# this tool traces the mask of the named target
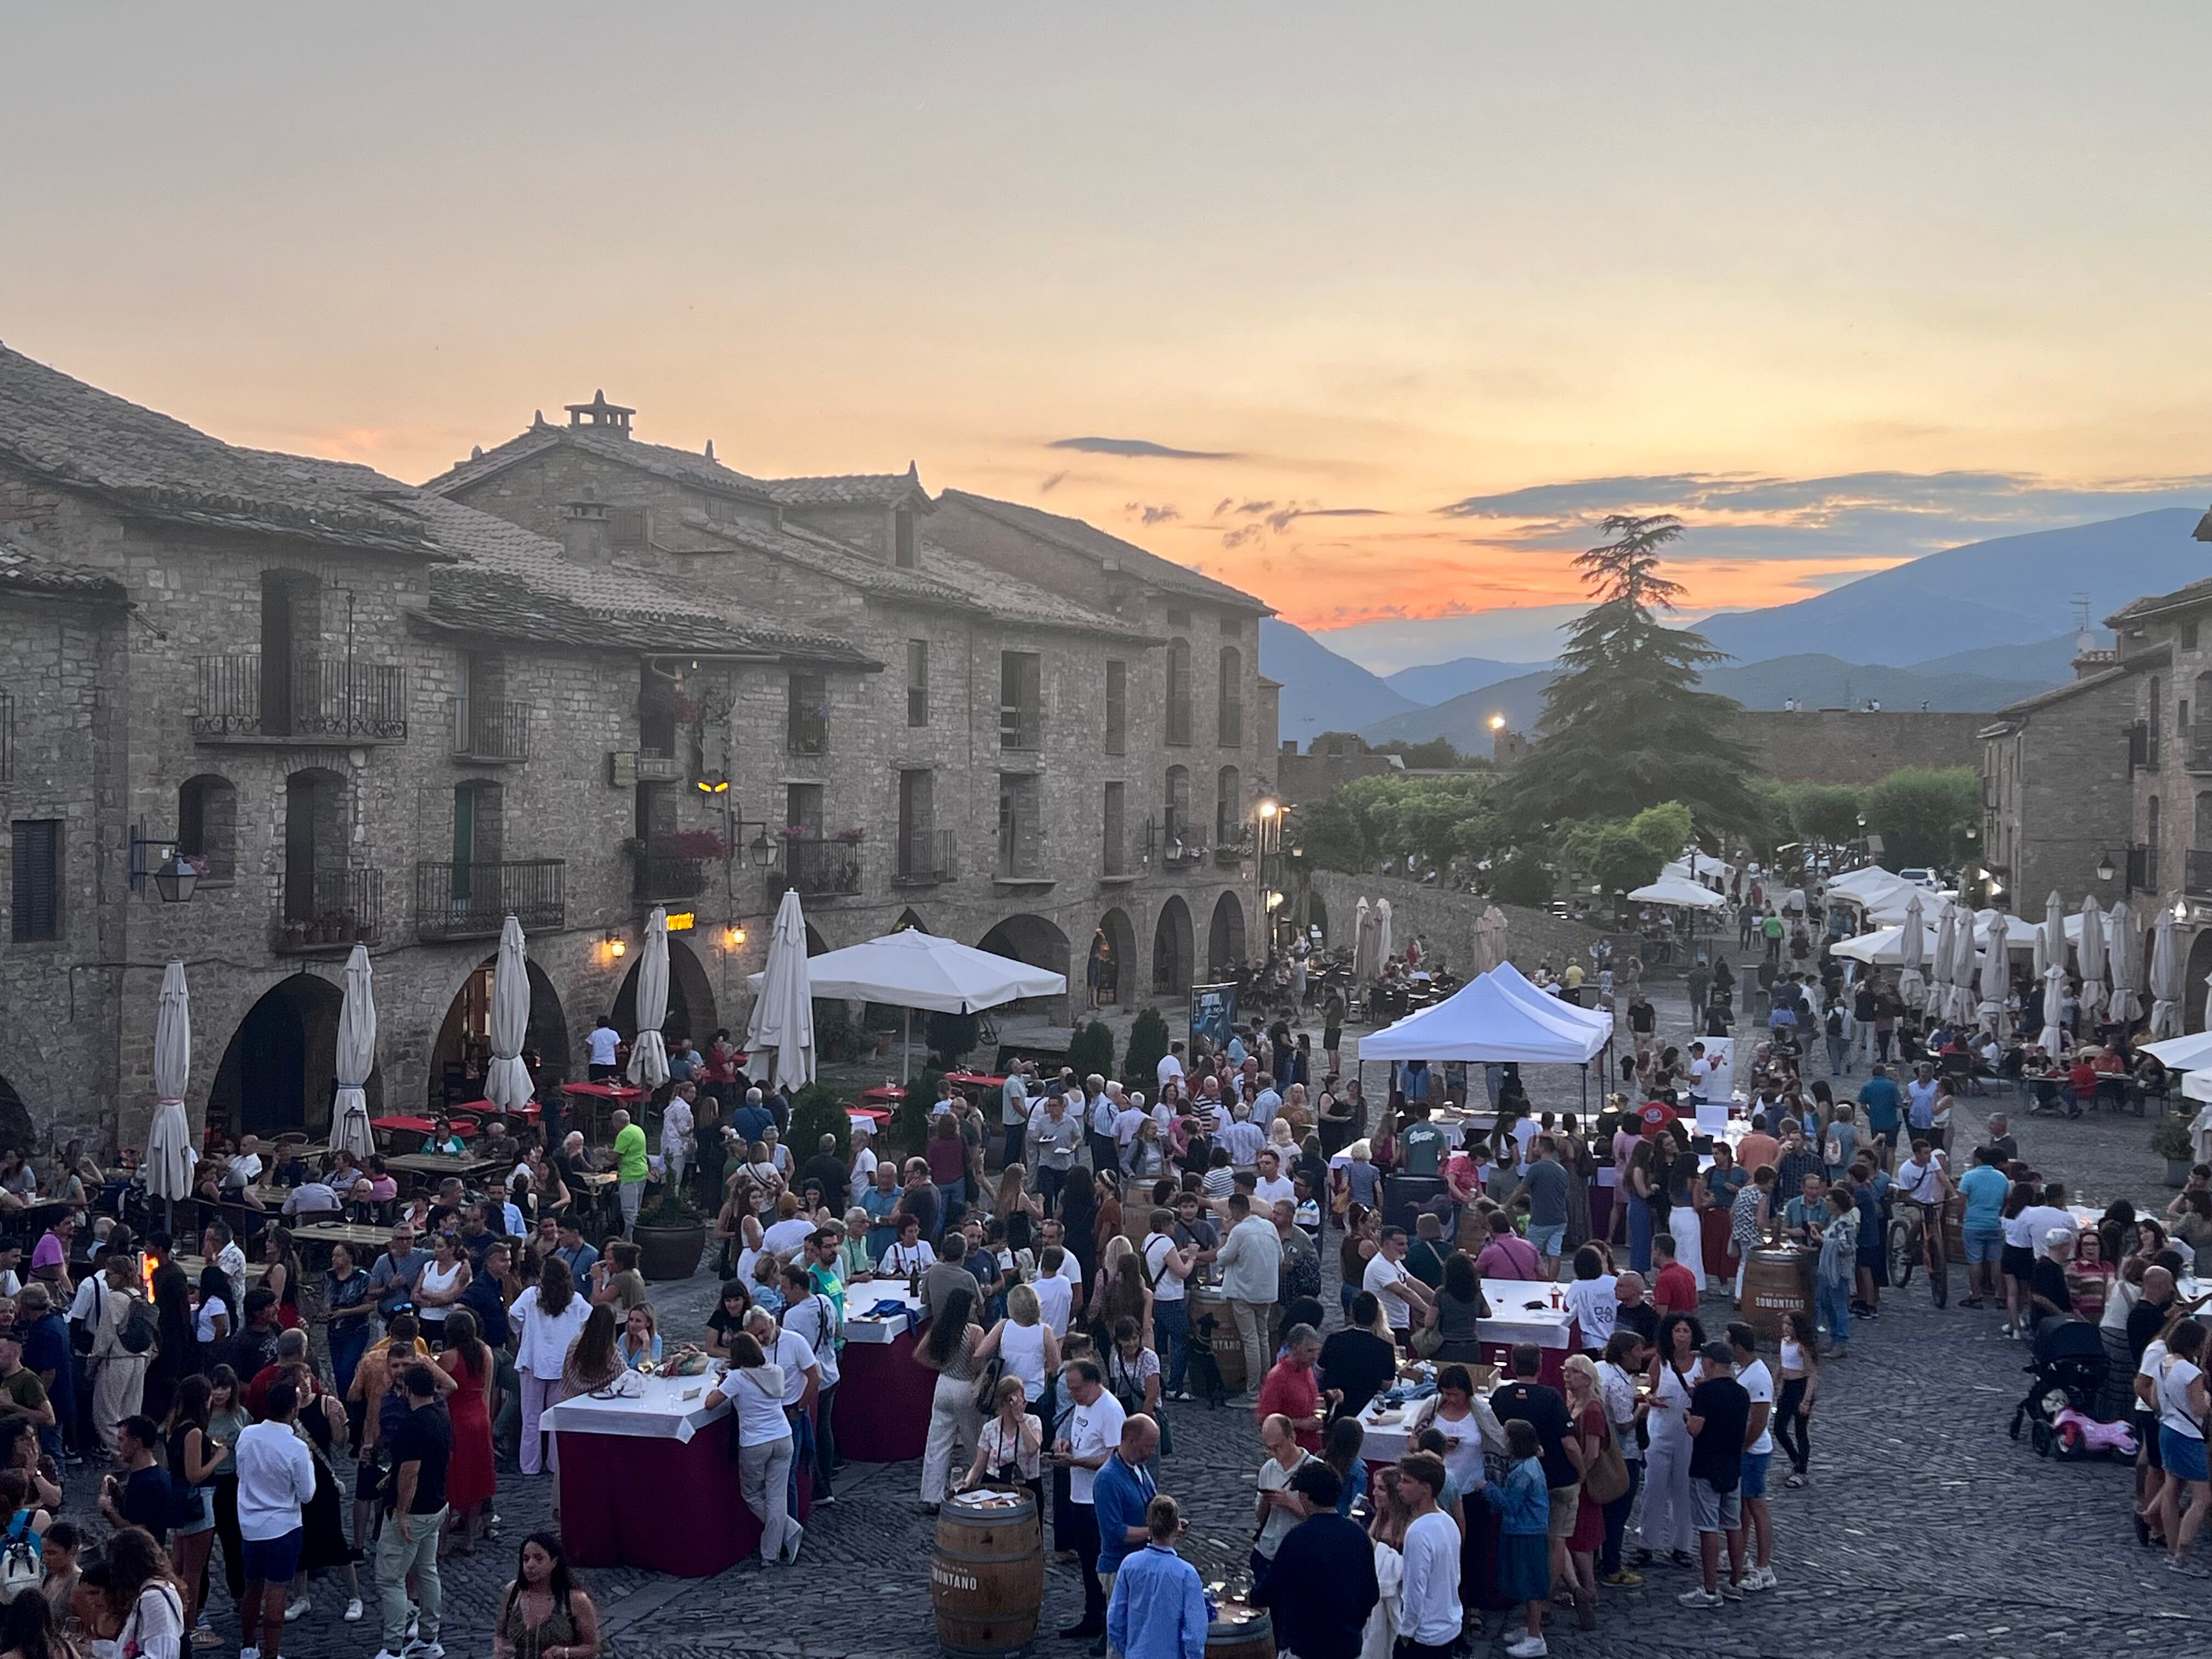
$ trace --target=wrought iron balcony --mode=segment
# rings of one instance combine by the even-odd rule
[[[834,839],[789,837],[783,842],[782,868],[768,872],[766,882],[769,903],[776,902],[787,889],[794,889],[805,898],[858,894],[861,886],[861,861],[857,844]]]
[[[799,708],[788,711],[787,726],[787,752],[795,755],[821,755],[827,751],[827,714],[817,708]]]
[[[286,872],[283,908],[275,925],[272,948],[282,954],[349,949],[355,943],[374,945],[381,939],[381,871],[372,866]]]
[[[557,859],[514,861],[421,862],[416,866],[416,934],[425,941],[498,936],[506,915],[514,914],[526,931],[557,930],[564,925],[565,860]]]
[[[406,739],[407,726],[404,675],[399,666],[306,659],[291,664],[289,671],[270,670],[259,653],[198,657],[198,698],[191,722],[195,737],[211,741],[296,738],[338,740],[351,743],[396,743]]]
[[[532,709],[527,703],[477,697],[456,697],[452,700],[453,720],[453,757],[473,763],[503,763],[526,760]]]
[[[893,879],[896,885],[926,885],[952,879],[955,875],[955,833],[952,830],[915,829],[900,838],[897,863]]]

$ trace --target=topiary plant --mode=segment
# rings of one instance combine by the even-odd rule
[[[927,1139],[929,1109],[942,1093],[943,1074],[935,1069],[926,1070],[908,1084],[884,1139],[889,1144],[876,1148],[879,1157],[889,1154],[904,1157],[921,1155]]]
[[[1103,1079],[1114,1077],[1115,1045],[1112,1032],[1103,1021],[1095,1018],[1078,1026],[1072,1036],[1066,1060],[1078,1079],[1095,1074]]]
[[[976,1016],[943,1012],[931,1012],[925,1026],[932,1065],[940,1065],[944,1070],[957,1070],[979,1038],[979,1022]]]
[[[1147,1007],[1139,1012],[1133,1022],[1123,1062],[1124,1082],[1129,1086],[1150,1094],[1156,1085],[1158,1062],[1169,1052],[1170,1035],[1165,1019],[1156,1008]]]
[[[800,1161],[815,1155],[821,1136],[834,1135],[840,1160],[850,1160],[850,1121],[842,1093],[829,1085],[817,1082],[801,1089],[791,1102],[788,1145]]]

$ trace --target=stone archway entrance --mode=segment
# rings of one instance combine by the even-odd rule
[[[434,1109],[480,1098],[489,1053],[489,1024],[495,957],[487,957],[467,977],[452,1000],[436,1040],[426,1082],[427,1103]],[[526,960],[532,997],[524,1047],[525,1057],[535,1055],[531,1074],[538,1082],[566,1080],[571,1062],[570,1039],[560,998],[549,976],[534,960]]]
[[[1086,985],[1092,983],[1095,976],[1097,1006],[1125,1006],[1135,998],[1137,966],[1134,929],[1127,913],[1116,906],[1103,915],[1091,939],[1086,970]]]
[[[233,1137],[249,1133],[270,1139],[290,1131],[327,1135],[335,1082],[335,1046],[343,994],[336,985],[312,975],[296,974],[279,982],[256,1002],[231,1036],[216,1073],[208,1102],[208,1127],[216,1135]],[[372,1116],[380,1110],[382,1079],[374,1071],[365,1087]]]
[[[1180,895],[1171,895],[1163,905],[1156,922],[1153,945],[1152,988],[1156,994],[1181,994],[1188,992],[1194,974],[1194,946],[1193,925],[1188,906]]]
[[[1000,920],[978,942],[978,948],[1066,975],[1070,968],[1070,945],[1066,933],[1053,921],[1032,914],[1021,913]],[[1056,1022],[1066,1020],[1069,1000],[1065,996],[1024,1000],[1005,1006],[1002,1012],[1042,1012]]]
[[[690,945],[682,937],[672,935],[668,940],[669,985],[667,1014],[660,1028],[665,1039],[687,1037],[703,1048],[717,1030],[716,1005],[711,984]],[[636,1030],[636,981],[640,963],[634,962],[617,998],[611,1014],[617,1030],[628,1036]]]
[[[37,1130],[26,1104],[7,1078],[0,1077],[0,1150],[15,1150],[29,1156],[40,1150]]]
[[[1210,921],[1207,968],[1209,980],[1220,981],[1244,959],[1247,951],[1244,912],[1235,891],[1224,890],[1218,897]]]

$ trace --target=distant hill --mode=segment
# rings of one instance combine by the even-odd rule
[[[2076,652],[2076,635],[2070,631],[2051,639],[2024,645],[1996,646],[1957,653],[1909,665],[1915,672],[1928,674],[1960,674],[1989,675],[2002,679],[2027,679],[2054,686],[2074,678],[2073,660]],[[2095,634],[2100,645],[2110,646],[2111,635],[2099,629]]]
[[[1486,756],[1492,751],[1491,717],[1504,714],[1509,729],[1531,733],[1542,707],[1543,692],[1558,671],[1543,668],[1455,696],[1434,707],[1416,708],[1360,728],[1360,735],[1372,744],[1400,738],[1419,743],[1445,736],[1462,752]]]
[[[2024,641],[2047,641],[2071,629],[2071,599],[2086,593],[2095,620],[2141,595],[2166,592],[2203,577],[2212,568],[2212,551],[2191,538],[2201,512],[2193,508],[2163,508],[2086,525],[1993,539],[1944,550],[1789,605],[1711,617],[1698,629],[1716,647],[1747,665],[1792,654],[1814,644],[1847,661],[1904,666]]]
[[[1541,665],[1528,663],[1510,663],[1468,655],[1446,662],[1406,668],[1384,677],[1383,683],[1418,704],[1431,706],[1462,694],[1525,674]]]
[[[1296,739],[1302,748],[1322,732],[1353,730],[1397,714],[1419,709],[1419,703],[1394,690],[1370,671],[1326,648],[1299,628],[1273,617],[1262,617],[1260,624],[1260,672],[1282,683],[1279,737]]]

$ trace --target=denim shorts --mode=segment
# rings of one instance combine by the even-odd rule
[[[1539,1225],[1531,1224],[1527,1230],[1527,1240],[1542,1256],[1555,1257],[1559,1255],[1567,1224],[1563,1222],[1559,1224]]]
[[[2003,1240],[2002,1230],[1981,1231],[1966,1231],[1963,1236],[1966,1261],[1969,1264],[1997,1263],[2002,1260]]]
[[[1695,1530],[1700,1533],[1723,1533],[1741,1527],[1741,1492],[1732,1490],[1723,1494],[1703,1479],[1692,1477],[1689,1486]]]
[[[295,1528],[277,1538],[264,1540],[243,1539],[242,1564],[244,1577],[250,1583],[288,1585],[296,1575],[304,1540],[304,1527]]]
[[[1768,1476],[1773,1454],[1745,1452],[1741,1456],[1738,1493],[1741,1499],[1764,1498],[1767,1493]]]
[[[2161,1425],[2159,1435],[2160,1459],[2166,1475],[2185,1481],[2204,1481],[2211,1478],[2205,1441]]]

